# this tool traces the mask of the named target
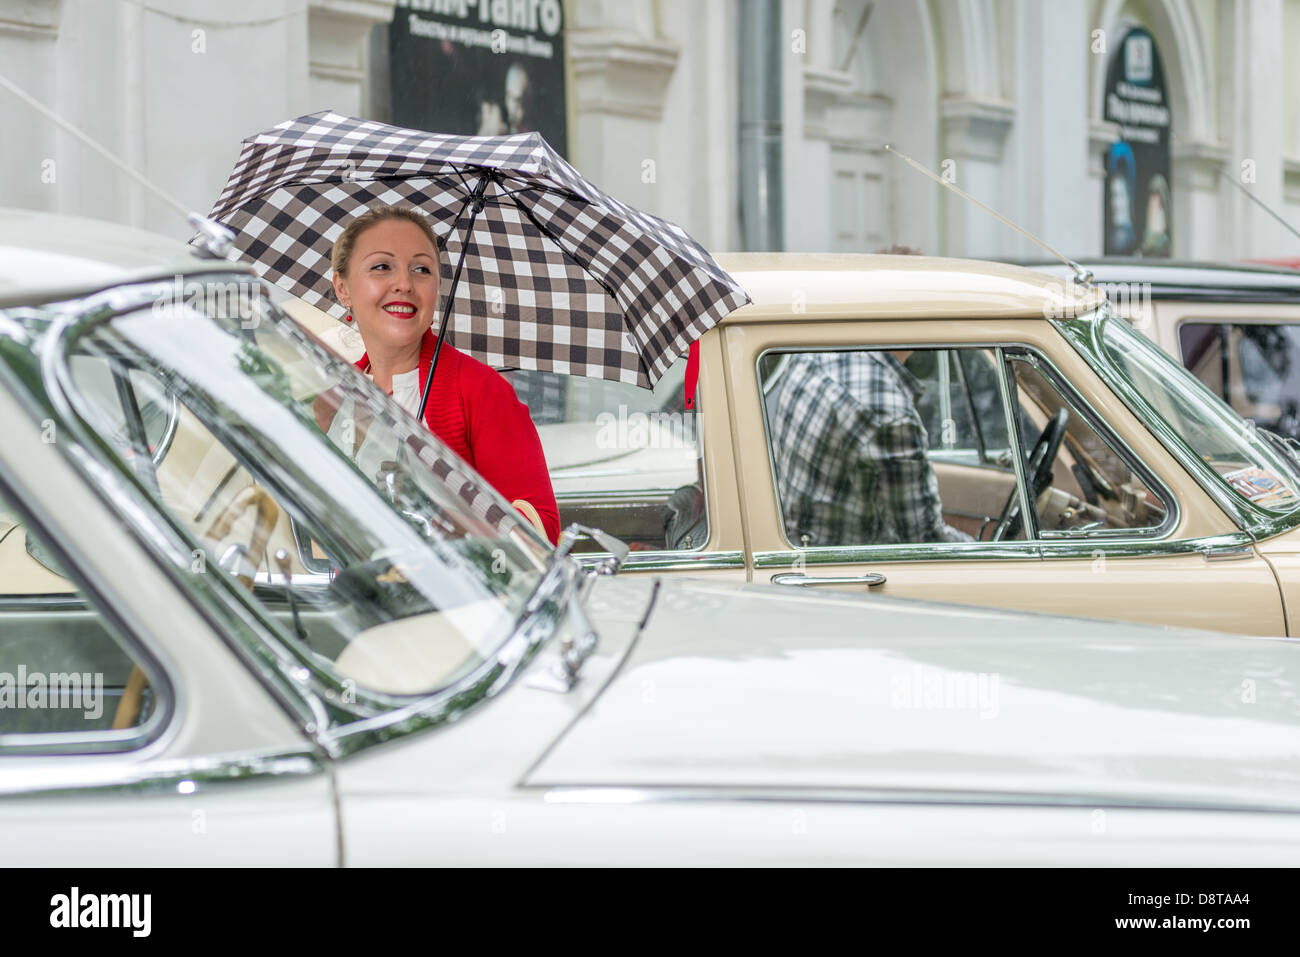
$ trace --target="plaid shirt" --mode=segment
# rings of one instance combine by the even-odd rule
[[[944,524],[937,481],[927,455],[928,437],[914,402],[924,388],[889,352],[851,351],[791,355],[768,400],[769,422],[786,533],[792,543],[822,546],[971,540],[969,536]]]

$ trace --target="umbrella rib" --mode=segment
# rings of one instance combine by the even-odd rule
[[[488,201],[498,203],[502,199],[510,197],[527,190],[537,188],[537,187],[529,185],[521,187],[515,190],[503,191]]]
[[[495,169],[497,180],[515,180],[525,184],[518,189],[514,190],[502,191],[490,199],[485,198],[484,202],[490,203],[526,190],[544,190],[569,199],[584,199],[569,191],[545,185],[531,182],[523,177],[514,175],[507,171],[490,167],[471,167],[482,174],[486,174],[489,169]],[[452,171],[456,174],[467,194],[473,193],[473,189],[464,178],[459,167],[453,166]]]
[[[623,317],[625,330],[627,326],[627,315],[615,293],[605,281],[584,266],[580,260],[565,250],[558,237],[542,224],[528,207],[515,201],[515,205],[543,235],[552,241],[562,254],[602,287],[613,302],[618,306]],[[636,350],[635,354],[642,372],[648,377],[649,371],[639,350]]]
[[[452,170],[456,175],[465,189],[467,194],[472,192],[472,189],[466,181],[459,168],[453,165]]]

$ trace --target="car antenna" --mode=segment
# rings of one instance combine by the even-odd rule
[[[1250,201],[1254,203],[1267,213],[1292,234],[1300,239],[1300,233],[1278,213],[1255,195],[1236,179],[1228,174],[1226,169],[1221,164],[1218,169],[1218,173],[1226,180],[1242,192]],[[1171,140],[1175,143],[1185,142],[1176,134],[1171,133]]]
[[[164,202],[180,213],[196,230],[197,251],[208,258],[225,259],[236,236],[227,227],[189,209],[178,200],[153,183],[142,174],[75,126],[41,103],[1,73],[0,85],[37,111],[63,130],[99,154],[124,173],[148,189]]]
[[[1073,271],[1078,282],[1083,285],[1093,286],[1093,273],[1074,261],[1067,258],[1035,236],[979,201],[952,183],[938,176],[924,166],[894,148],[889,144],[885,144],[884,149],[893,154],[940,185],[952,191],[1027,238]]]
[[[1237,188],[1252,202],[1256,204],[1296,237],[1300,239],[1300,233],[1280,215],[1263,201],[1254,195],[1242,184],[1228,174],[1226,170],[1220,167],[1219,172],[1221,176]]]

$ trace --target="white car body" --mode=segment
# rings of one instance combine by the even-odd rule
[[[1285,865],[1300,856],[1300,756],[1295,747],[1300,650],[1292,639],[1257,639],[907,601],[651,576],[587,576],[580,587],[600,643],[567,693],[535,686],[557,666],[558,640],[577,627],[571,610],[517,671],[469,703],[441,690],[369,719],[338,727],[317,725],[312,677],[254,654],[279,647],[276,627],[251,613],[219,575],[189,579],[161,559],[165,523],[96,450],[71,436],[47,442],[49,411],[32,405],[37,385],[19,386],[13,372],[24,361],[10,338],[21,300],[76,303],[87,292],[180,268],[229,270],[174,250],[141,273],[129,231],[117,231],[113,255],[84,251],[86,282],[45,297],[14,289],[17,280],[0,272],[0,482],[98,605],[155,661],[166,718],[140,747],[110,754],[20,747],[0,754],[0,838],[9,865],[621,865],[638,864]],[[56,251],[77,222],[41,220],[15,232],[14,215],[0,215],[0,247]]]

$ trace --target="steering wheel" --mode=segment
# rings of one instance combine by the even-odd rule
[[[253,589],[253,577],[264,560],[268,543],[279,514],[278,506],[268,493],[258,485],[250,485],[237,494],[211,524],[205,534],[206,538],[219,542],[228,535],[236,520],[251,508],[256,508],[256,516],[249,544],[245,552],[245,565],[237,565],[233,573],[237,579],[249,589]]]
[[[1041,493],[1051,484],[1054,471],[1054,463],[1067,430],[1069,418],[1068,410],[1062,406],[1049,421],[1031,452],[1026,470],[1030,492],[1029,501],[1036,501]],[[1020,532],[1022,521],[1018,489],[1014,487],[1005,504],[991,540],[1000,541],[1012,538]]]
[[[254,584],[253,577],[263,561],[269,540],[279,515],[279,508],[269,494],[259,486],[251,485],[237,494],[209,527],[204,536],[218,542],[228,535],[237,518],[251,508],[256,508],[257,512],[249,545],[245,551],[246,564],[235,568],[232,574],[251,591]],[[133,665],[111,725],[113,731],[131,727],[138,721],[143,702],[143,692],[148,686],[147,677],[139,665]]]

